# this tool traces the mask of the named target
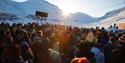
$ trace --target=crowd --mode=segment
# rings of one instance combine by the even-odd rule
[[[35,23],[21,24],[22,23],[15,24],[15,23],[11,25],[7,23],[1,23],[0,26],[0,63],[125,63],[125,59],[124,61],[125,55],[125,32],[120,31],[118,30],[116,31],[112,30],[108,31],[104,28],[102,26],[101,30],[99,27],[93,28],[81,28],[70,26],[65,26],[61,25],[53,24],[46,23],[46,24],[39,25]]]

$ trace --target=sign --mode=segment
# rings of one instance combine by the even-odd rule
[[[48,17],[48,13],[37,11],[36,12],[36,16],[43,17]]]

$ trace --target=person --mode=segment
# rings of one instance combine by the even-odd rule
[[[116,22],[112,27],[112,25],[106,30],[109,32],[118,32],[119,30],[118,31],[118,26],[116,26]]]
[[[105,57],[105,63],[108,63],[109,60],[113,49],[113,45],[111,40],[106,44],[105,44],[103,48]]]
[[[62,63],[61,60],[62,62],[61,58],[62,60],[61,55],[58,51],[57,51],[50,48],[49,49],[50,53],[50,57],[52,61],[52,63]]]
[[[95,41],[95,37],[92,31],[89,31],[86,38],[87,41],[91,43],[90,44],[92,43],[93,45]]]
[[[125,34],[123,34],[119,39],[120,47],[116,49],[113,50],[111,55],[109,63],[125,63],[125,58],[124,60],[125,56]]]
[[[76,57],[86,57],[89,61],[91,63],[96,63],[96,60],[94,56],[94,53],[90,51],[91,47],[90,43],[87,41],[85,42],[80,42],[78,46],[78,52],[76,53]]]
[[[96,41],[102,44],[102,46],[103,46],[109,42],[109,37],[108,32],[104,31],[102,31],[102,34],[98,37],[98,41]]]
[[[23,63],[24,61],[22,57],[20,51],[21,53],[20,49],[20,45],[16,44],[13,44],[11,45],[7,48],[5,49],[4,53],[5,59],[5,63]]]
[[[41,31],[37,31],[37,33],[35,37],[33,38],[33,42],[31,46],[31,48],[33,52],[34,58],[34,63],[51,63],[49,51],[49,49],[48,51],[49,47],[48,42],[49,44],[48,40],[46,40],[43,36],[42,34],[41,36],[42,32]]]
[[[92,51],[95,55],[96,61],[96,63],[104,63],[105,62],[104,59],[105,59],[104,54],[102,50],[102,48],[101,44],[97,43],[94,45],[95,46],[91,48],[91,53]]]
[[[24,61],[24,62],[33,63],[33,59],[34,59],[32,51],[30,47],[29,46],[28,42],[25,41],[21,42],[20,48],[21,46],[20,50],[21,48],[21,55]]]

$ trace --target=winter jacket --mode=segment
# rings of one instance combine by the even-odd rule
[[[112,51],[112,54],[110,58],[110,62],[108,63],[125,63],[125,47],[121,47]]]
[[[87,35],[86,40],[90,42],[91,43],[93,43],[95,41],[95,37],[92,31],[90,31]]]
[[[96,61],[96,63],[104,63],[104,53],[100,51],[102,50],[98,49],[100,48],[94,47],[92,48],[91,49],[91,53],[92,51],[95,55]]]

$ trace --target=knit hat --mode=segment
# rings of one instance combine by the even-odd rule
[[[83,58],[75,58],[70,62],[73,63],[89,63],[88,59],[85,57],[81,57]]]
[[[79,63],[89,63],[88,59],[85,57],[79,59]]]
[[[125,34],[124,34],[119,38],[119,42],[123,44],[125,44]]]

